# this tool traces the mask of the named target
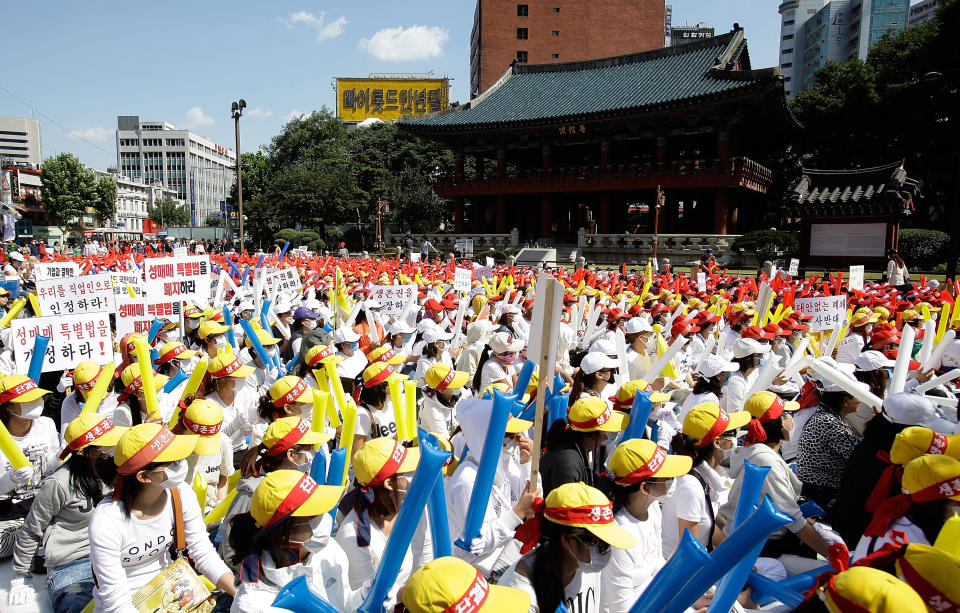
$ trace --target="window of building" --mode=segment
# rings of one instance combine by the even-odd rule
[[[553,13],[559,13],[560,11],[560,7],[554,7],[553,9]]]
[[[559,31],[552,31],[552,36],[557,37],[559,36]]]
[[[527,4],[517,4],[517,16],[522,17],[527,17],[529,13]]]
[[[789,35],[785,35],[781,38],[785,41],[789,40],[793,40],[794,39],[794,35],[792,34],[787,34]]]
[[[795,20],[791,19],[791,20],[784,21],[782,25],[785,26],[795,25]]]
[[[559,59],[559,54],[557,53],[553,53],[552,55],[552,59]]]
[[[792,54],[793,52],[793,48],[790,48],[782,50],[782,55]]]
[[[528,51],[517,51],[516,59],[517,63],[528,63]]]
[[[527,40],[528,38],[528,29],[526,28],[517,28],[517,39],[520,40]]]
[[[787,62],[780,65],[783,68],[791,68],[792,66],[792,62]]]

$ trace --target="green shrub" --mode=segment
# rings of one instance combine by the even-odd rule
[[[765,261],[775,259],[775,256],[781,255],[786,258],[796,254],[799,249],[799,243],[796,237],[791,233],[774,230],[763,230],[747,233],[737,238],[732,245],[734,250],[743,250],[754,254],[761,264]]]
[[[948,233],[933,230],[913,229],[900,230],[898,251],[910,270],[911,269],[928,271],[933,269],[948,259],[947,255],[949,247],[950,237]]]

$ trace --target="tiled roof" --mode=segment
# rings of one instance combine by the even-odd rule
[[[827,170],[803,169],[801,178],[789,195],[789,204],[798,211],[808,214],[820,214],[835,215],[861,211],[866,207],[875,207],[872,211],[877,213],[898,211],[905,207],[912,208],[912,200],[920,193],[920,182],[908,177],[901,161],[871,168],[845,170]]]
[[[569,118],[586,119],[590,117],[661,109],[758,88],[782,87],[778,68],[750,70],[746,41],[741,28],[729,33],[684,45],[617,57],[578,62],[536,65],[515,64],[500,81],[472,102],[457,109],[415,119],[404,119],[402,126],[414,132],[539,122]]]

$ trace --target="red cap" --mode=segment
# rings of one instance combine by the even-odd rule
[[[763,329],[755,325],[751,325],[741,332],[741,337],[755,340],[766,339],[768,340],[774,338],[774,334]]]

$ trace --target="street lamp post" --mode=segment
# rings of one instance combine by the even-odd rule
[[[246,103],[243,98],[231,104],[231,116],[235,121],[236,151],[236,168],[237,190],[237,202],[239,225],[239,247],[238,251],[242,253],[244,249],[243,206],[241,169],[240,140],[240,136],[239,121]]]
[[[658,254],[658,245],[659,239],[658,235],[659,229],[659,223],[660,211],[665,203],[665,195],[660,186],[658,186],[656,196],[653,235],[653,258],[657,260]]]

